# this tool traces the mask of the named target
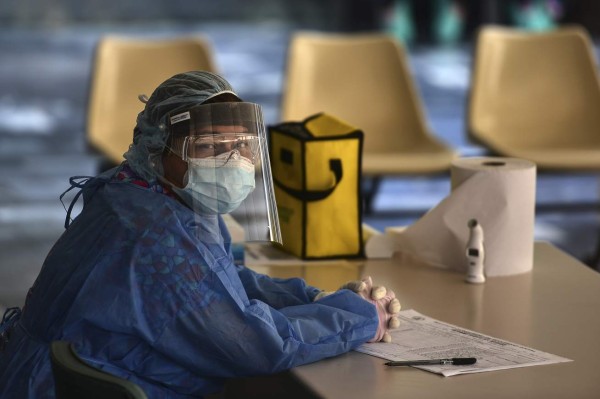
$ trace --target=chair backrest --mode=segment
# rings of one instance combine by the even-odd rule
[[[504,27],[488,26],[481,29],[478,36],[474,58],[468,109],[468,128],[470,137],[492,148],[499,147],[542,148],[561,148],[565,149],[584,146],[591,143],[600,143],[600,85],[592,46],[588,35],[583,28],[571,26],[544,33],[535,33]]]
[[[286,79],[283,97],[281,119],[285,121],[301,120],[318,112],[325,112],[340,118],[362,129],[365,135],[364,151],[389,153],[409,149],[429,133],[421,103],[414,84],[402,45],[392,36],[381,34],[332,34],[305,32],[297,32],[291,40],[288,52]]]
[[[199,70],[216,71],[214,57],[209,43],[201,37],[179,38],[158,40],[125,38],[113,36],[108,36],[101,39],[96,50],[88,108],[87,127],[88,142],[114,163],[120,163],[133,137],[133,131],[138,113],[143,110],[144,104],[138,99],[138,95],[143,94],[150,96],[155,88],[165,80],[178,73]]]
[[[106,373],[87,364],[79,358],[71,344],[65,341],[53,341],[51,345],[51,357],[52,367],[55,383],[56,399],[148,399],[141,388],[133,382]]]

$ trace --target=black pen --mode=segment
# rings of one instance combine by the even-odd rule
[[[387,366],[410,366],[433,365],[471,365],[476,363],[477,359],[471,357],[469,358],[457,358],[435,359],[419,360],[397,361],[392,361],[384,363]]]

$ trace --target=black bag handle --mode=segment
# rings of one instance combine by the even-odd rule
[[[330,170],[334,173],[335,179],[335,184],[331,188],[324,190],[306,191],[293,189],[285,186],[283,183],[274,178],[275,185],[294,198],[304,201],[318,201],[327,198],[336,188],[342,179],[343,175],[342,164],[340,159],[330,159],[329,164]]]

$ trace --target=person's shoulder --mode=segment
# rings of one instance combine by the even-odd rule
[[[173,198],[140,185],[127,181],[120,180],[108,174],[102,174],[87,181],[83,187],[83,196],[84,200],[83,209],[79,218],[107,225],[118,225],[123,229],[137,231],[149,228],[154,225],[158,225],[167,230],[170,223],[184,222],[193,217],[190,210],[184,207]]]
[[[108,202],[112,208],[123,214],[138,214],[142,217],[150,222],[174,218],[183,219],[187,219],[193,216],[190,210],[179,203],[176,199],[141,186],[126,182],[112,180],[105,185],[103,192],[104,201]]]

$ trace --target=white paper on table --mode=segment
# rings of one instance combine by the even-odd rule
[[[246,243],[245,248],[245,262],[247,266],[271,264],[297,264],[302,263],[302,260],[277,248],[270,243],[256,243]]]
[[[264,266],[282,266],[289,265],[293,266],[302,265],[338,264],[343,263],[347,263],[347,261],[343,259],[327,259],[305,260],[297,257],[280,249],[268,242],[249,242],[245,244],[245,265],[249,267]]]
[[[441,359],[457,357],[474,357],[478,360],[474,365],[462,366],[450,365],[414,366],[421,369],[442,375],[446,377],[463,374],[484,372],[522,367],[568,362],[573,360],[540,351],[507,341],[492,337],[436,320],[421,314],[414,310],[407,310],[399,312],[400,325],[398,329],[390,331],[392,338],[392,342],[388,343],[383,342],[364,344],[357,348],[356,351],[392,361],[398,361],[432,359]]]

